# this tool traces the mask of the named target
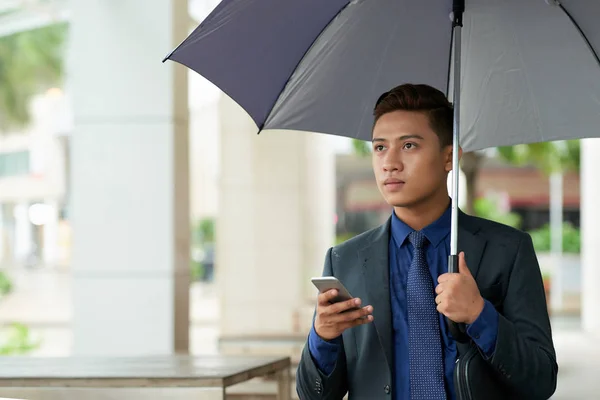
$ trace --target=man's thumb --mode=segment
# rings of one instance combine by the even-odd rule
[[[460,252],[459,255],[459,273],[464,274],[471,275],[470,271],[466,263],[465,256],[464,252]]]

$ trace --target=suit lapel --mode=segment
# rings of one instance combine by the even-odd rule
[[[458,244],[458,252],[464,251],[467,265],[474,278],[477,278],[481,260],[486,244],[486,240],[480,236],[476,235],[477,232],[480,228],[475,219],[459,210]]]
[[[390,220],[372,233],[374,235],[368,239],[369,244],[358,252],[359,260],[362,264],[363,279],[365,283],[368,296],[368,303],[373,306],[373,322],[381,345],[385,353],[386,358],[391,371],[393,371],[392,336],[392,317],[390,297],[389,278],[389,257],[388,253],[389,247]]]

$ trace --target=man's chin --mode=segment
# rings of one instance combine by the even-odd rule
[[[430,202],[436,196],[432,195],[411,196],[401,195],[396,195],[394,196],[389,196],[385,199],[387,203],[391,206],[395,208],[417,208],[422,206]]]
[[[424,199],[414,198],[408,198],[405,196],[389,196],[389,197],[385,199],[388,204],[393,207],[405,208],[409,208],[419,204]]]
[[[392,207],[397,208],[412,208],[420,204],[418,201],[415,201],[411,202],[395,202],[390,204]]]

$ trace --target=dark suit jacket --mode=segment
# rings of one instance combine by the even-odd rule
[[[459,362],[455,379],[457,399],[491,400],[496,399],[548,399],[555,391],[558,370],[541,274],[530,236],[523,232],[497,223],[459,213],[458,241],[459,251],[464,251],[467,264],[476,281],[482,296],[493,304],[500,314],[495,354],[491,359],[485,360],[474,343],[457,344]],[[347,392],[350,399],[391,399],[392,385],[393,355],[388,253],[390,220],[383,225],[328,250],[323,275],[337,277],[355,297],[361,297],[363,305],[373,305],[374,322],[347,330],[342,335],[343,345],[333,372],[328,377],[321,373],[313,361],[306,343],[297,372],[297,391],[301,399],[342,399]]]

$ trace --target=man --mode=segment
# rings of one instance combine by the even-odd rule
[[[458,231],[459,273],[449,274],[447,266],[450,249],[451,204],[447,190],[447,175],[452,169],[453,109],[443,93],[429,86],[408,84],[397,87],[381,96],[374,109],[373,148],[373,168],[379,189],[394,211],[388,222],[329,250],[326,256],[323,276],[336,276],[356,299],[331,305],[335,290],[319,295],[314,322],[297,371],[297,390],[301,399],[342,399],[347,393],[350,399],[449,399],[547,399],[555,392],[558,371],[541,275],[530,236],[513,228],[460,213]],[[462,325],[466,339],[459,343],[449,332],[446,318]],[[358,311],[346,311],[359,305]]]

